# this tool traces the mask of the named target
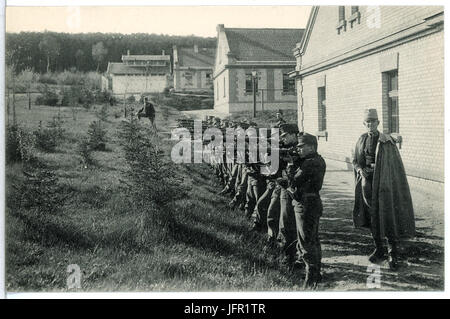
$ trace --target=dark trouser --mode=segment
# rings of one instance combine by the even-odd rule
[[[256,205],[256,210],[255,208],[253,216],[254,225],[261,228],[265,227],[267,223],[268,219],[267,213],[271,200],[272,195],[275,188],[275,182],[273,181],[267,180],[266,184],[266,188],[263,194],[259,198]]]
[[[262,192],[262,188],[261,181],[256,177],[255,177],[248,175],[248,181],[247,185],[246,198],[245,213],[248,218],[252,216],[255,209],[257,203],[260,197]]]
[[[362,188],[362,192],[364,203],[364,208],[370,212],[371,220],[371,230],[373,239],[376,247],[380,249],[384,246],[385,238],[382,238],[380,230],[379,216],[378,213],[371,210],[372,202],[372,190],[373,176],[372,174],[367,177],[369,178],[362,177],[361,184]],[[388,242],[389,251],[392,252],[392,251],[396,252],[398,239],[394,238],[390,236],[387,236]]]
[[[246,168],[241,163],[241,174],[240,179],[236,181],[237,183],[236,192],[233,200],[237,202],[239,204],[245,201],[246,197],[245,195],[247,190],[248,184],[248,177]]]
[[[309,196],[304,195],[302,200],[300,201],[293,200],[293,205],[295,213],[296,226],[297,230],[297,247],[299,254],[305,263],[307,272],[313,275],[320,275],[322,252],[319,237],[319,222],[323,209],[321,200],[319,194],[315,195]]]
[[[287,255],[294,256],[296,251],[295,248],[295,242],[297,238],[296,229],[295,213],[292,204],[292,196],[285,188],[281,187],[280,196],[280,210],[279,231],[278,238],[282,251]]]
[[[275,184],[272,193],[269,206],[267,212],[268,241],[275,241],[277,238],[279,229],[280,211],[280,197],[281,187],[274,182],[271,182]]]

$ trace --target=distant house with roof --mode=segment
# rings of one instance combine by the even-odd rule
[[[290,78],[288,74],[295,69],[296,63],[293,51],[297,42],[303,37],[304,29],[258,29],[236,28],[226,28],[221,23],[217,28],[218,35],[213,78],[214,82],[214,109],[219,112],[230,113],[253,110],[253,85],[252,72],[256,71],[255,86],[257,98],[257,110],[293,109],[297,108],[297,102],[294,79]]]
[[[102,89],[110,91],[116,95],[133,95],[145,93],[153,93],[162,92],[168,87],[171,73],[171,64],[170,55],[156,55],[130,55],[128,50],[128,55],[122,55],[122,63],[109,62],[106,73],[102,80]]]
[[[295,51],[297,67],[293,75],[297,80],[299,125],[307,132],[318,135],[320,153],[328,160],[346,166],[351,164],[351,152],[358,138],[365,130],[363,123],[363,113],[365,108],[377,108],[380,122],[379,131],[402,139],[398,145],[410,182],[418,182],[428,189],[443,189],[444,179],[444,8],[440,6],[317,6],[312,9],[303,40],[299,41]]]
[[[190,48],[178,48],[177,46],[173,46],[173,69],[174,89],[177,91],[189,90],[190,91],[197,91],[212,90],[213,86],[213,80],[212,78],[214,62],[215,50],[214,48],[199,48],[197,44]]]

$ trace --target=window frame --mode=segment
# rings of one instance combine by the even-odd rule
[[[245,73],[245,94],[249,94],[253,93],[253,83],[252,74],[251,72],[249,73]],[[258,76],[256,76],[255,81],[255,92],[258,93]]]
[[[317,87],[317,91],[318,121],[318,130],[319,132],[323,132],[327,131],[327,118],[326,113],[327,115],[326,104],[326,85],[322,86]]]
[[[296,87],[295,78],[293,78],[289,77],[289,73],[287,72],[283,72],[282,77],[282,94],[285,95],[295,95],[296,93]]]

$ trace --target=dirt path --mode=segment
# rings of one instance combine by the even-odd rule
[[[397,272],[390,271],[386,261],[380,265],[379,272],[380,285],[376,285],[375,279],[378,270],[375,265],[370,266],[367,257],[374,249],[369,231],[361,229],[355,229],[352,224],[353,192],[353,173],[346,170],[341,170],[328,163],[324,186],[321,192],[324,208],[320,231],[323,252],[324,274],[324,289],[343,290],[364,290],[370,288],[366,284],[368,280],[380,289],[385,290],[435,290],[444,288],[444,232],[443,223],[444,219],[443,206],[443,199],[438,196],[424,193],[412,188],[412,195],[414,203],[416,221],[417,237],[413,240],[403,243],[401,251],[402,262],[401,267]]]

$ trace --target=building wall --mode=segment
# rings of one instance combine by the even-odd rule
[[[346,30],[338,34],[336,29],[338,22],[338,6],[320,6],[314,23],[315,27],[308,41],[305,54],[302,59],[302,66],[306,67],[346,52],[351,48],[355,48],[392,34],[410,25],[420,23],[422,19],[437,13],[443,10],[443,6],[359,6],[359,10],[361,15],[359,24],[357,23],[351,27],[348,20],[351,14],[351,6],[345,6],[345,15],[347,22]]]
[[[212,84],[212,70],[194,70],[196,69],[188,70],[176,69],[174,73],[175,80],[174,83],[174,88],[177,90],[206,90],[211,88]],[[191,80],[190,82],[186,76],[187,71],[191,74]],[[211,79],[208,83],[207,76],[206,78],[207,73],[211,74]]]
[[[398,93],[400,124],[399,122],[400,134],[403,139],[400,151],[407,174],[413,177],[420,177],[419,181],[433,180],[441,184],[444,180],[444,37],[441,31],[375,54],[314,74],[304,77],[301,81],[303,88],[303,95],[298,94],[300,108],[303,102],[305,131],[315,134],[318,129],[318,112],[317,87],[325,75],[327,125],[328,139],[319,137],[319,152],[327,158],[349,162],[352,150],[357,139],[365,130],[363,126],[363,110],[367,108],[377,108],[381,123],[379,128],[382,132],[382,78],[380,68],[380,60],[384,56],[398,53]],[[299,123],[301,121],[301,113],[299,108]]]
[[[253,110],[253,92],[246,92],[246,74],[251,72],[254,69],[234,68],[226,70],[217,77],[214,82],[215,98],[215,110],[226,113],[249,111]],[[293,70],[293,68],[278,69],[274,68],[260,68],[256,70],[258,74],[258,91],[256,95],[256,110],[295,109],[297,108],[297,98],[295,94],[287,94],[282,92],[283,86],[283,73]],[[224,77],[226,85],[225,87],[226,91],[224,97],[223,93]],[[219,91],[219,98],[217,98],[217,87]]]
[[[112,88],[114,94],[137,93],[159,93],[163,92],[166,87],[168,83],[166,75],[150,76],[147,77],[143,76],[122,76],[112,75]]]
[[[214,109],[219,112],[225,113],[229,113],[230,89],[230,74],[232,70],[226,69],[221,73],[215,77],[214,82]]]
[[[102,91],[106,91],[109,90],[108,83],[108,78],[102,75],[101,80],[101,89]]]

